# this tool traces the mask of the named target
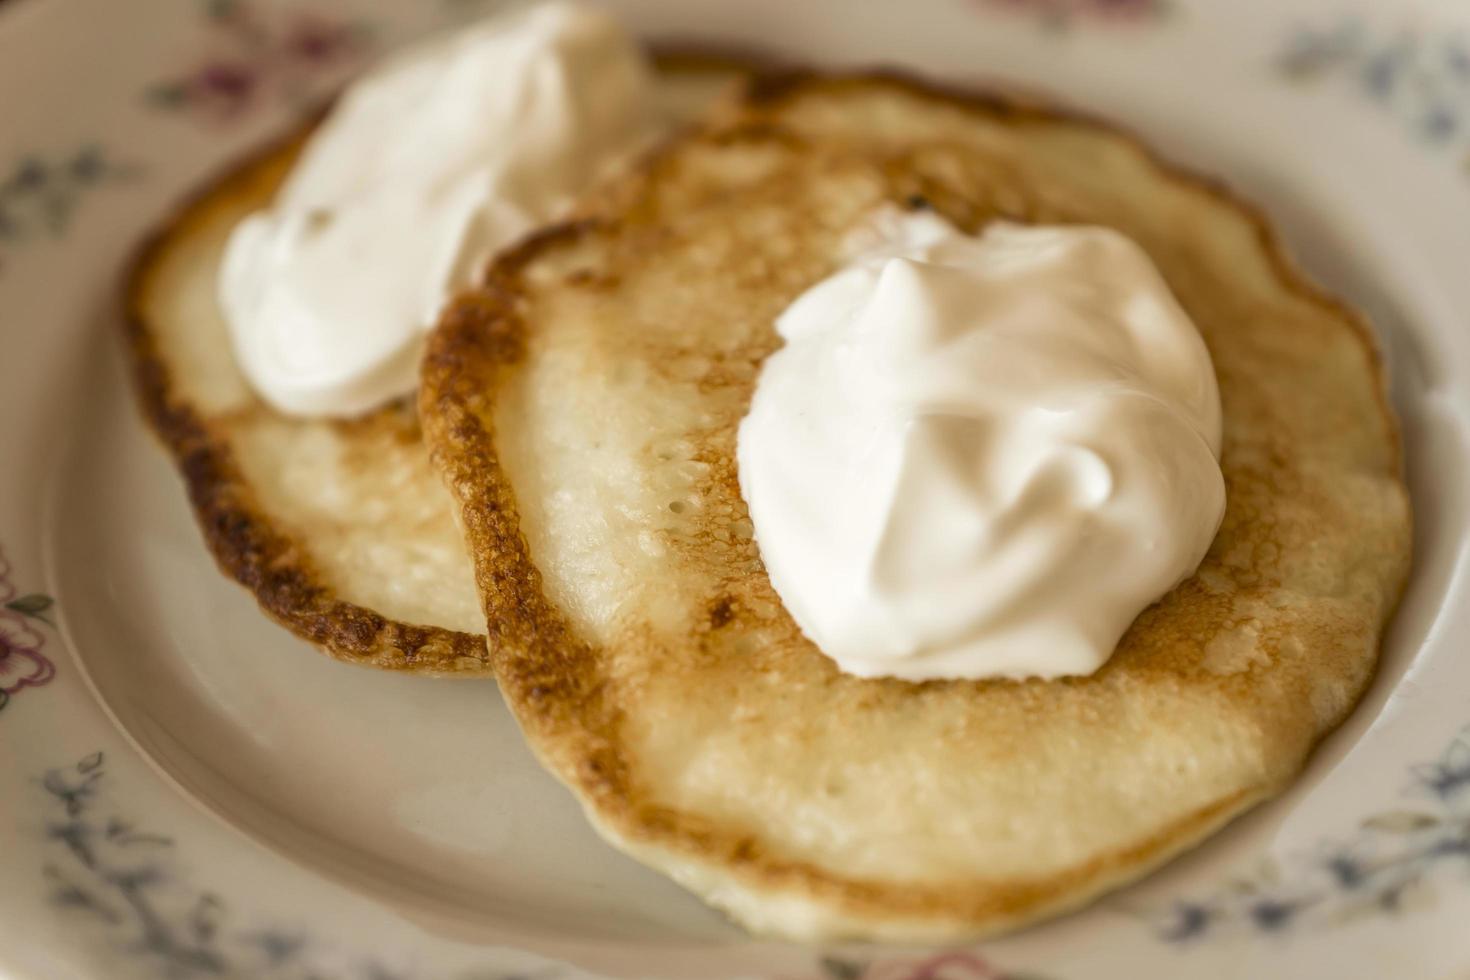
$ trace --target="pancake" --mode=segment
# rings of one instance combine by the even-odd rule
[[[349,421],[291,418],[269,408],[249,386],[236,364],[216,295],[217,271],[229,233],[242,217],[268,205],[309,135],[309,126],[209,185],[144,247],[128,279],[125,333],[144,413],[177,462],[208,545],[223,571],[250,590],[272,618],[339,659],[386,669],[459,676],[487,675],[483,623],[470,566],[449,500],[428,462],[412,398]],[[659,56],[659,98],[669,117],[688,120],[706,108],[744,69],[734,57],[672,52]]]
[[[546,231],[497,261],[484,283],[448,307],[426,353],[419,405],[433,459],[458,502],[488,621],[492,666],[530,744],[611,844],[669,875],[753,931],[804,940],[948,941],[985,936],[1076,906],[1143,873],[1285,787],[1319,739],[1347,716],[1373,674],[1382,632],[1408,574],[1410,520],[1397,436],[1377,353],[1361,321],[1294,271],[1259,215],[1213,185],[1157,161],[1131,139],[1099,123],[877,76],[785,79],[760,84],[725,126],[675,144],[617,192],[618,211]],[[1050,681],[904,681],[844,675],[799,632],[767,580],[737,483],[734,440],[762,361],[778,344],[772,321],[794,297],[841,265],[843,239],[882,203],[931,207],[972,233],[989,219],[1106,225],[1128,234],[1148,252],[1208,342],[1222,389],[1228,513],[1200,570],[1137,618],[1110,661],[1094,675]]]

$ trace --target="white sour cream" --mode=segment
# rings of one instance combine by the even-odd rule
[[[606,14],[589,7],[557,2],[513,12],[419,44],[390,58],[351,87],[311,139],[271,208],[242,220],[230,238],[221,270],[219,294],[239,364],[255,389],[280,412],[306,416],[352,416],[414,391],[424,338],[449,294],[468,284],[495,251],[560,211],[597,173],[641,148],[656,129],[651,70],[631,37]]]
[[[767,359],[737,441],[740,482],[770,580],[802,631],[846,673],[910,679],[1062,676],[1092,673],[1106,661],[1135,616],[1195,570],[1218,530],[1226,500],[1220,467],[1221,411],[1214,371],[1202,338],[1145,253],[1127,237],[1105,228],[992,223],[977,237],[963,234],[934,214],[891,211],[877,215],[852,263],[800,296],[776,322],[786,345]]]

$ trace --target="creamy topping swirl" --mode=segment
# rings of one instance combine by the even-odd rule
[[[1142,249],[1108,228],[991,223],[979,237],[966,235],[931,213],[890,210],[856,236],[852,262],[796,299],[775,324],[786,345],[766,360],[737,440],[740,483],[771,582],[803,632],[846,673],[910,679],[1055,676],[1092,673],[1105,662],[1136,615],[1196,569],[1218,529],[1226,500],[1220,467],[1221,409],[1213,367],[1201,336]]]
[[[419,44],[392,57],[349,89],[309,142],[271,209],[242,220],[229,240],[218,288],[239,364],[256,390],[277,409],[294,415],[357,415],[415,390],[423,339],[448,295],[469,283],[494,251],[560,211],[595,175],[643,146],[656,129],[651,72],[632,38],[604,12],[558,1],[503,15]]]

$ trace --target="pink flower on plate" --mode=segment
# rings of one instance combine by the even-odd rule
[[[146,93],[148,101],[161,108],[179,110],[207,123],[222,124],[244,117],[265,104],[309,105],[360,62],[372,47],[372,33],[365,23],[303,9],[258,3],[247,0],[218,0],[207,7],[206,33],[200,51],[182,73],[151,86]]]
[[[0,709],[8,702],[10,695],[26,687],[38,687],[50,681],[55,673],[54,665],[41,651],[45,641],[44,635],[33,625],[33,621],[46,622],[46,611],[52,604],[50,597],[38,594],[21,596],[9,578],[14,566],[0,548]]]
[[[313,89],[339,72],[356,64],[367,51],[368,34],[361,24],[334,20],[313,13],[299,13],[283,25],[275,36],[269,60],[270,78],[278,97],[285,101],[310,102]]]
[[[229,120],[247,111],[252,105],[261,85],[261,78],[257,69],[244,61],[217,60],[204,64],[186,77],[182,83],[182,98],[202,115],[219,120]]]
[[[926,955],[868,961],[844,956],[826,956],[822,958],[820,976],[826,980],[1048,980],[1043,975],[1029,971],[1018,973],[1002,969],[992,964],[977,952],[955,950]],[[786,976],[783,980],[815,980],[809,973],[801,977]]]
[[[957,951],[936,954],[925,958],[874,963],[863,975],[862,980],[1006,980],[1005,973],[991,965],[982,957],[972,952]]]
[[[1089,14],[1103,18],[1142,19],[1157,16],[1165,11],[1167,5],[1159,0],[1075,0],[1071,5],[1080,13]]]
[[[1032,16],[1045,27],[1063,29],[1082,19],[1105,22],[1139,22],[1156,20],[1168,11],[1168,0],[973,0],[979,5],[994,9],[1004,9]]]
[[[353,25],[328,19],[308,12],[297,15],[285,30],[281,46],[282,53],[288,58],[311,65],[331,64],[352,59],[362,52],[362,32]]]
[[[45,638],[23,616],[8,609],[0,609],[0,693],[11,695],[22,688],[41,686],[50,681],[55,673],[54,665],[41,652]]]
[[[17,593],[9,578],[13,568],[3,549],[0,547],[0,606],[14,599]]]

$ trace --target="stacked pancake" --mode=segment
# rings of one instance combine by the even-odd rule
[[[334,657],[374,667],[433,675],[482,676],[488,673],[483,624],[469,560],[450,503],[429,463],[412,399],[403,398],[352,418],[299,418],[275,410],[249,385],[234,356],[215,288],[227,241],[240,220],[266,207],[282,185],[315,127],[314,123],[224,175],[182,208],[144,248],[128,287],[126,329],[144,411],[179,463],[208,544],[223,570],[253,592],[268,615]],[[738,59],[672,51],[656,56],[658,99],[674,122],[693,118],[745,71]]]
[[[1409,520],[1397,436],[1373,342],[1358,318],[1305,281],[1284,258],[1262,217],[1215,186],[1163,163],[1109,126],[887,75],[758,75],[627,171],[586,189],[570,218],[520,239],[447,307],[428,342],[419,394],[352,419],[297,419],[267,406],[236,369],[212,290],[224,241],[239,217],[270,200],[300,144],[288,142],[215,184],[151,245],[132,285],[129,335],[146,413],[175,455],[215,557],[281,623],[336,656],[377,667],[461,676],[493,672],[531,747],[611,844],[671,876],[754,931],[802,939],[954,940],[994,932],[1075,906],[1152,868],[1290,782],[1317,741],[1345,718],[1372,677],[1382,631],[1408,574]],[[913,680],[846,673],[798,626],[770,581],[742,493],[735,445],[764,361],[781,345],[773,323],[797,297],[844,265],[852,236],[882,208],[933,212],[971,235],[994,222],[1114,228],[1145,251],[1209,347],[1223,410],[1224,519],[1199,569],[1136,617],[1104,666],[1087,676]],[[663,83],[708,89],[733,69],[684,61],[666,64]]]

